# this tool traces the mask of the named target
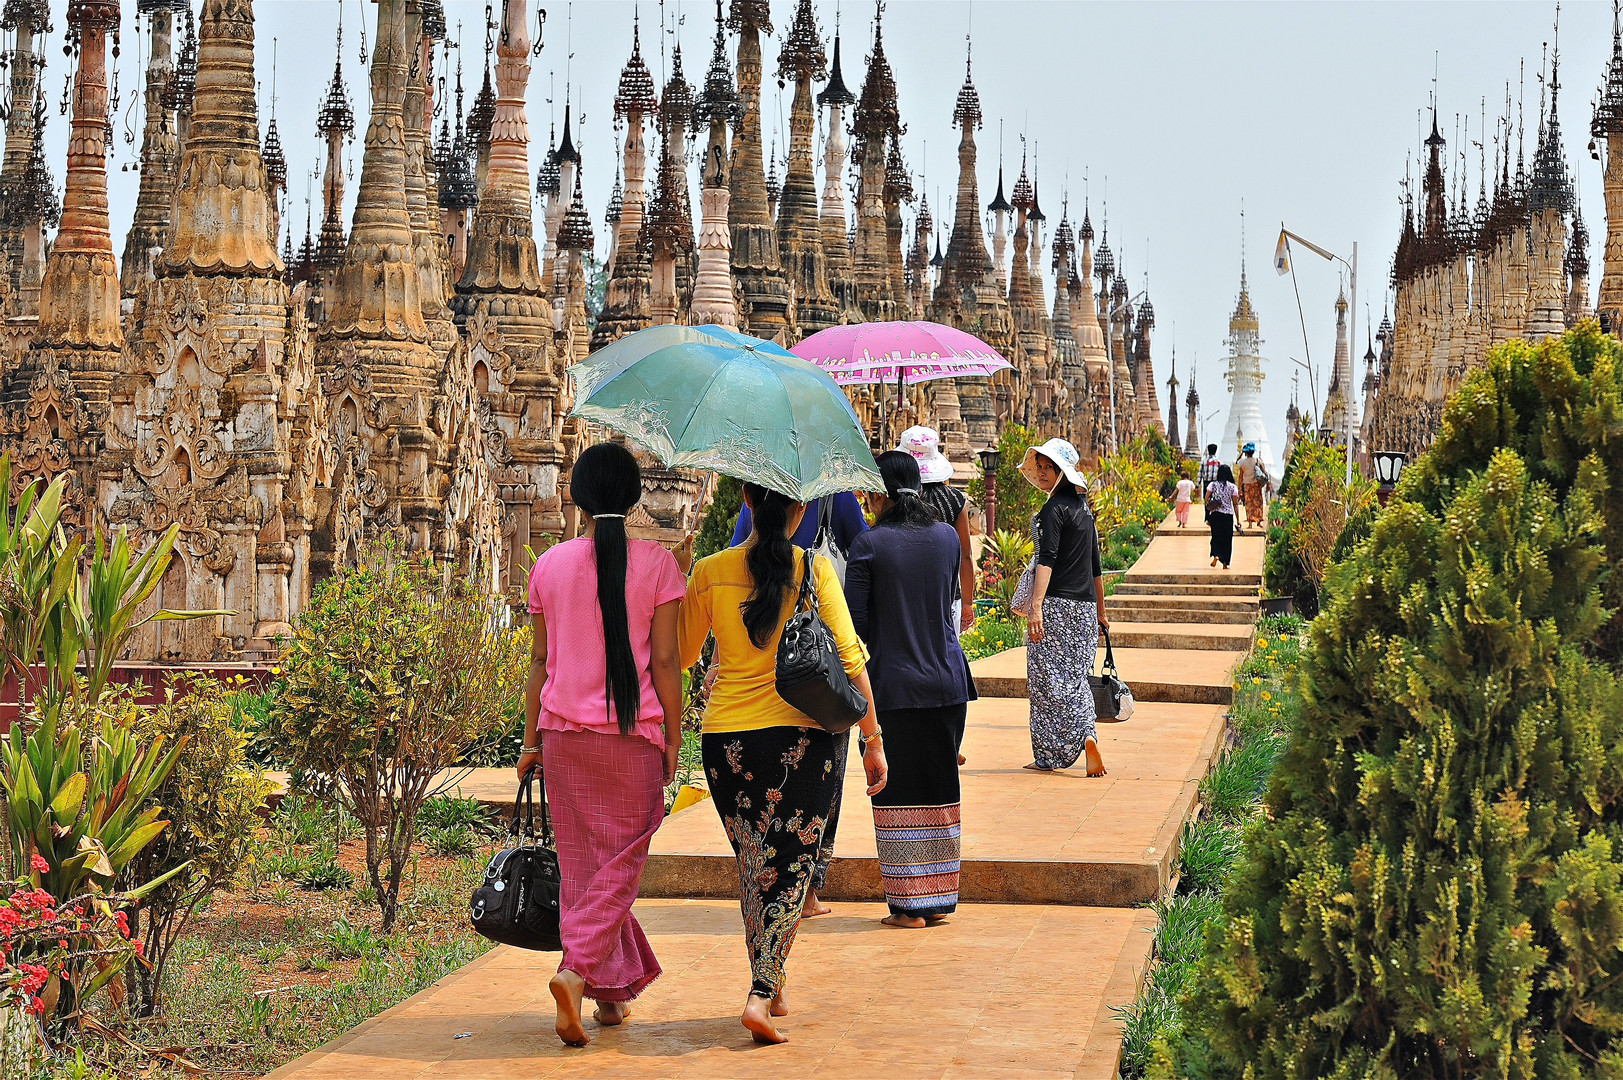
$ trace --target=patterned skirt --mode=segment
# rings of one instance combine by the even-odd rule
[[[879,863],[887,903],[892,914],[917,917],[946,915],[955,911],[958,899],[961,847],[960,791],[957,758],[964,734],[967,706],[960,704],[936,708],[887,710],[878,714],[890,772],[885,788],[872,798]]]
[[[549,730],[542,732],[546,789],[562,876],[560,906],[563,949],[560,967],[577,973],[586,984],[586,997],[599,1002],[629,1002],[661,974],[661,967],[632,911],[653,835],[664,818],[663,753],[642,737],[594,732]]]
[[[1046,596],[1042,607],[1044,639],[1027,645],[1031,740],[1035,764],[1046,769],[1065,769],[1074,765],[1084,750],[1086,741],[1095,737],[1096,711],[1088,677],[1092,673],[1099,636],[1096,603]]]
[[[786,961],[800,922],[802,905],[813,876],[838,783],[835,777],[834,738],[822,729],[776,726],[752,731],[707,733],[701,739],[703,765],[713,799],[737,859],[746,947],[752,971],[751,995],[772,998],[784,986]]]

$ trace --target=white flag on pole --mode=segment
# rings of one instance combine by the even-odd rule
[[[1274,264],[1276,271],[1279,275],[1284,275],[1290,272],[1291,268],[1290,261],[1290,247],[1287,232],[1282,229],[1278,241],[1274,258]]]

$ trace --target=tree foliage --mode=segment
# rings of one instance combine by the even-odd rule
[[[1618,346],[1589,324],[1535,349],[1516,342],[1496,351],[1450,402],[1433,452],[1411,469],[1370,536],[1330,572],[1330,602],[1314,626],[1302,673],[1303,713],[1225,900],[1226,918],[1185,1001],[1192,1019],[1158,1064],[1162,1074],[1256,1078],[1549,1077],[1617,1076],[1623,1069],[1623,693],[1610,623],[1623,535],[1617,481],[1623,448]]]
[[[366,553],[364,565],[341,573],[314,589],[280,665],[284,672],[275,704],[287,761],[295,768],[321,777],[325,793],[361,822],[365,834],[367,867],[385,930],[391,929],[398,912],[400,886],[415,835],[417,814],[433,792],[436,774],[456,763],[469,746],[493,733],[514,715],[528,666],[529,630],[510,631],[497,621],[498,601],[441,568],[377,549]]]

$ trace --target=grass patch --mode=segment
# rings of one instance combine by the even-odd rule
[[[1238,743],[1221,758],[1201,784],[1201,799],[1207,812],[1199,821],[1186,824],[1180,836],[1178,893],[1151,905],[1157,916],[1154,965],[1136,1001],[1114,1011],[1124,1024],[1121,1077],[1132,1080],[1145,1076],[1159,1045],[1180,1035],[1183,1022],[1181,995],[1204,954],[1210,930],[1223,924],[1223,890],[1232,872],[1244,857],[1245,827],[1256,814],[1302,704],[1295,677],[1308,624],[1295,615],[1261,620],[1252,649],[1237,668],[1229,720]]]

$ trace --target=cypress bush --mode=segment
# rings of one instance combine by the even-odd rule
[[[1225,897],[1225,914],[1184,1000],[1188,1022],[1156,1063],[1160,1075],[1251,1078],[1588,1077],[1623,1073],[1623,703],[1615,619],[1623,545],[1623,392],[1618,345],[1587,325],[1535,349],[1517,342],[1496,351],[1450,402],[1434,450],[1408,471],[1396,497],[1363,541],[1332,571],[1327,610],[1314,622],[1302,670],[1303,712]]]

